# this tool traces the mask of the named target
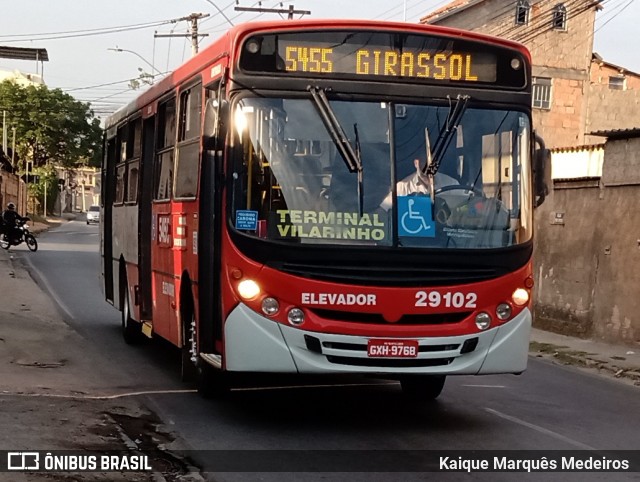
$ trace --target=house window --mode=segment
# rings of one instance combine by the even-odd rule
[[[533,80],[533,107],[536,108],[550,110],[551,106],[552,82],[552,78],[534,77]]]
[[[515,24],[518,25],[528,25],[529,21],[530,3],[526,0],[519,0],[516,7],[516,11]]]
[[[625,77],[623,76],[610,76],[609,79],[608,85],[610,89],[615,90],[625,90]]]
[[[553,28],[557,30],[567,30],[567,12],[566,7],[562,4],[557,4],[553,10],[553,15],[552,20]]]

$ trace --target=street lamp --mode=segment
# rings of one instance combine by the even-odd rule
[[[127,52],[132,54],[136,56],[141,60],[151,67],[152,71],[152,76],[155,77],[156,74],[153,71],[155,71],[158,75],[162,75],[162,74],[153,64],[146,60],[146,59],[136,52],[128,49],[124,49],[116,47],[117,48],[108,48],[107,50],[118,52]]]

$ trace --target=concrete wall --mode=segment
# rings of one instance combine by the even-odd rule
[[[553,192],[536,212],[536,243],[534,259],[536,273],[535,322],[537,326],[561,333],[605,339],[609,341],[629,343],[640,342],[640,314],[637,309],[640,292],[640,212],[636,202],[640,195],[640,176],[633,174],[634,166],[640,165],[640,138],[610,141],[606,144],[602,179],[556,182]]]

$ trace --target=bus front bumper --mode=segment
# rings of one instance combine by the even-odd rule
[[[421,350],[416,358],[371,358],[367,356],[367,346],[369,338],[394,340],[389,337],[368,337],[312,332],[275,322],[240,304],[232,311],[225,324],[225,367],[228,371],[243,372],[302,373],[306,374],[337,373],[474,375],[479,374],[520,373],[526,369],[532,317],[528,308],[506,324],[475,334],[447,337],[403,337],[401,338],[417,340]]]

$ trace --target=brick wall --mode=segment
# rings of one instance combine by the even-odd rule
[[[26,185],[17,175],[5,172],[6,171],[0,171],[0,211],[4,210],[9,202],[13,202],[20,214],[25,215],[27,211],[26,190]]]
[[[552,105],[550,110],[540,109],[535,108],[533,112],[534,128],[543,138],[547,147],[553,148],[574,146],[584,144],[585,135],[584,119],[587,105],[583,93],[587,87],[585,80],[565,79],[556,77],[552,81],[553,88],[552,97]]]
[[[588,113],[587,112],[586,132],[592,132],[604,130],[625,129],[632,129],[640,126],[640,90],[612,90],[606,85],[591,84],[589,88]],[[592,137],[588,137],[589,143],[596,141],[598,138]]]
[[[625,90],[640,90],[640,75],[630,72],[623,68],[613,66],[613,65],[593,60],[591,67],[591,83],[596,84],[609,85],[609,78],[623,75],[625,79]]]
[[[552,23],[552,10],[559,2],[555,0],[542,0],[532,3],[528,25],[515,25],[516,1],[487,0],[434,22],[439,25],[468,29],[521,42],[531,50],[534,76],[551,78],[553,87],[552,94],[552,105],[550,110],[534,109],[534,127],[545,140],[547,147],[564,147],[586,144],[587,103],[585,97],[589,88],[589,72],[592,56],[595,9],[591,0],[574,0],[563,2],[567,7],[567,31],[554,29]]]

